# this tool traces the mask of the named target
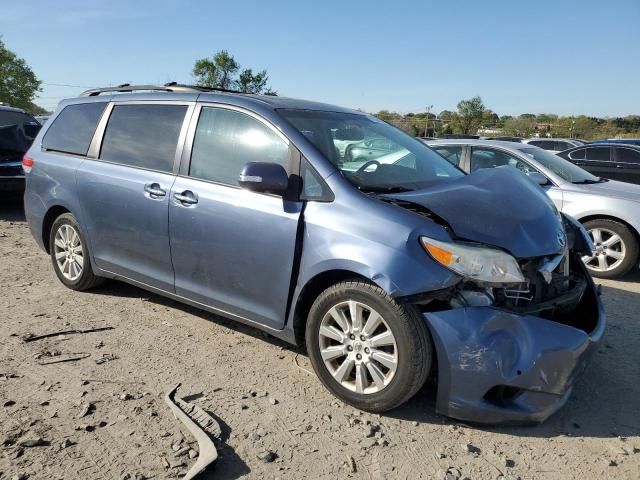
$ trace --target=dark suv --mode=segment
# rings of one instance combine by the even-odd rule
[[[574,148],[558,153],[559,156],[566,159],[599,177],[631,183],[640,184],[640,146],[636,146],[631,144],[609,143],[598,143]]]
[[[28,149],[41,128],[41,124],[32,116],[23,110],[0,104],[0,191],[21,191],[24,187],[24,172],[22,166],[22,157]]]

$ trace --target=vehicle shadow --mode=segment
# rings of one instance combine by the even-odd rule
[[[227,318],[171,299],[123,282],[115,280],[107,280],[103,286],[90,292],[93,294],[105,295],[128,298],[144,298],[151,302],[170,308],[176,309],[205,320],[209,321],[260,340],[265,341],[275,346],[297,353],[303,353],[303,350],[279,339],[255,327],[234,321]]]
[[[411,401],[387,414],[392,417],[429,424],[464,425],[470,428],[519,436],[549,438],[563,436],[596,437],[597,438],[640,436],[640,417],[637,412],[640,387],[637,374],[640,363],[640,321],[637,313],[640,308],[640,287],[621,288],[631,284],[623,282],[609,282],[601,288],[607,314],[607,328],[603,339],[594,354],[590,366],[574,387],[571,397],[561,410],[541,424],[532,426],[489,426],[456,421],[435,414],[435,384],[431,380]]]
[[[640,286],[624,282],[608,282],[601,287],[608,323],[604,338],[596,351],[589,368],[577,383],[567,404],[557,413],[540,425],[528,426],[489,426],[458,421],[435,414],[436,382],[431,378],[420,391],[407,403],[384,415],[393,418],[435,425],[462,425],[470,428],[519,436],[550,438],[562,436],[601,437],[640,436],[640,418],[637,414],[638,399],[640,395],[640,384],[637,380],[637,373],[640,362],[640,324],[637,313],[640,308]],[[121,282],[108,281],[103,288],[93,291],[97,294],[147,299],[152,302],[188,313],[296,353],[305,354],[304,349],[293,346],[253,327],[244,325]]]
[[[22,222],[26,221],[24,211],[23,197],[21,195],[7,194],[2,194],[0,197],[0,220],[4,220],[16,222]]]

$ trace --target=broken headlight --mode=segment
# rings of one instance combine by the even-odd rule
[[[426,237],[421,237],[420,241],[425,249],[435,261],[463,277],[477,281],[496,284],[513,283],[523,283],[525,279],[515,258],[508,254],[498,249],[483,247],[460,243],[453,243],[436,240]]]

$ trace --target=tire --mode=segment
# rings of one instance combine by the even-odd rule
[[[81,233],[80,227],[72,213],[65,213],[56,218],[52,225],[49,237],[49,247],[50,255],[55,272],[60,281],[69,288],[79,291],[89,290],[96,287],[105,280],[95,275],[92,269],[88,246]]]
[[[432,343],[427,327],[419,312],[414,306],[399,304],[382,289],[368,282],[355,280],[338,283],[321,293],[311,307],[306,327],[306,347],[315,372],[325,387],[344,402],[364,411],[379,413],[395,408],[409,399],[423,386],[430,372],[432,363]],[[361,318],[360,328],[352,322],[352,306],[356,308],[356,319]],[[375,318],[383,318],[379,323]],[[353,333],[353,339],[348,336]]]
[[[639,247],[636,235],[625,225],[617,221],[606,219],[596,219],[585,222],[584,226],[592,238],[596,247],[596,255],[582,258],[593,277],[609,279],[622,277],[638,264]]]

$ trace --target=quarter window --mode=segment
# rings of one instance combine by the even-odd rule
[[[165,172],[173,172],[178,139],[187,109],[186,105],[138,104],[134,105],[116,105],[113,109],[106,128],[99,159],[110,162]]]
[[[586,159],[590,161],[610,161],[610,147],[587,147]]]
[[[569,158],[572,160],[583,160],[585,159],[585,155],[586,149],[582,148],[582,149],[575,150],[569,153]]]
[[[189,176],[197,178],[237,186],[240,173],[247,162],[267,162],[279,164],[289,171],[290,154],[288,145],[274,132],[261,122],[249,115],[237,111],[211,107],[202,107],[193,144]]]
[[[107,104],[103,102],[92,102],[90,103],[78,104],[66,106],[54,120],[45,135],[42,143],[43,149],[79,155],[86,155],[97,126],[97,124]]]

